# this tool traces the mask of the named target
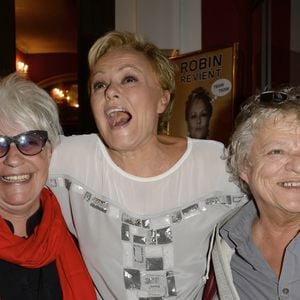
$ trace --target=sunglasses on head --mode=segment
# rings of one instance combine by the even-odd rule
[[[32,156],[37,154],[41,152],[46,143],[48,139],[48,135],[47,131],[41,130],[34,130],[32,131],[28,131],[12,137],[6,136],[0,136],[0,158],[5,156],[9,151],[11,143],[14,143],[19,151],[23,154],[28,156]]]
[[[288,94],[284,92],[271,91],[267,91],[262,93],[261,93],[258,98],[259,102],[263,103],[267,103],[280,104],[288,100]]]

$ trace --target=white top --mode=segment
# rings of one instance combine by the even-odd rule
[[[69,228],[78,239],[83,256],[99,293],[99,299],[126,299],[130,300],[153,299],[201,299],[206,273],[206,258],[210,235],[215,224],[233,208],[242,204],[243,198],[236,186],[228,182],[228,175],[225,171],[225,161],[221,159],[223,152],[223,144],[213,141],[188,139],[187,150],[178,162],[166,172],[158,176],[143,178],[130,175],[119,168],[111,159],[105,147],[96,134],[64,137],[61,144],[54,150],[48,184],[60,201]]]

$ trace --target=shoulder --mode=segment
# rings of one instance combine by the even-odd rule
[[[54,149],[54,153],[58,153],[67,151],[71,151],[73,152],[91,149],[90,147],[94,147],[93,148],[101,143],[101,141],[100,137],[96,134],[83,134],[85,135],[81,135],[63,136],[61,137],[60,144]]]
[[[192,152],[196,153],[196,154],[200,153],[203,155],[216,156],[216,155],[220,158],[224,156],[225,152],[225,148],[224,144],[218,141],[212,140],[208,140],[196,139],[188,138],[188,142],[190,146]]]
[[[224,149],[225,147],[223,143],[215,140],[203,139],[198,139],[188,138],[188,141],[197,147],[210,148],[220,149]]]
[[[63,136],[59,145],[53,150],[51,162],[50,166],[50,170],[52,173],[54,169],[61,170],[64,166],[67,168],[71,168],[80,164],[81,165],[95,158],[95,153],[101,153],[102,142],[97,134],[88,134],[86,135],[81,135]]]
[[[68,144],[83,143],[85,142],[92,143],[100,140],[99,136],[96,134],[81,134],[83,135],[79,135],[63,136],[61,137],[61,141],[59,145],[60,146],[64,146]]]
[[[224,144],[213,140],[201,140],[189,139],[189,145],[190,151],[189,158],[190,168],[194,168],[196,173],[201,171],[199,170],[203,170],[203,175],[207,178],[213,179],[214,185],[212,188],[223,186],[224,187],[220,190],[225,189],[225,186],[235,186],[233,183],[229,182],[229,175],[226,170],[225,149]]]

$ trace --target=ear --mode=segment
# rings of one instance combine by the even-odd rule
[[[157,109],[157,113],[159,114],[163,113],[166,109],[170,101],[171,97],[170,91],[166,90],[165,89],[162,93],[162,95],[158,103]]]
[[[52,155],[53,149],[51,144],[47,142],[46,146],[44,150],[45,150],[48,161],[50,162],[50,161],[52,157]]]
[[[250,176],[251,167],[249,164],[248,166],[244,166],[242,170],[241,170],[239,175],[241,179],[245,181],[248,185],[250,180],[250,178],[249,180]]]

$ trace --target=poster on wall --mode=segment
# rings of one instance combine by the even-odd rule
[[[202,51],[189,53],[170,58],[177,65],[176,78],[176,95],[172,115],[168,125],[168,130],[171,135],[182,136],[205,139],[205,138],[217,140],[227,144],[233,127],[234,117],[234,105],[236,82],[236,69],[237,51],[238,45],[235,44],[230,47],[209,51]]]

